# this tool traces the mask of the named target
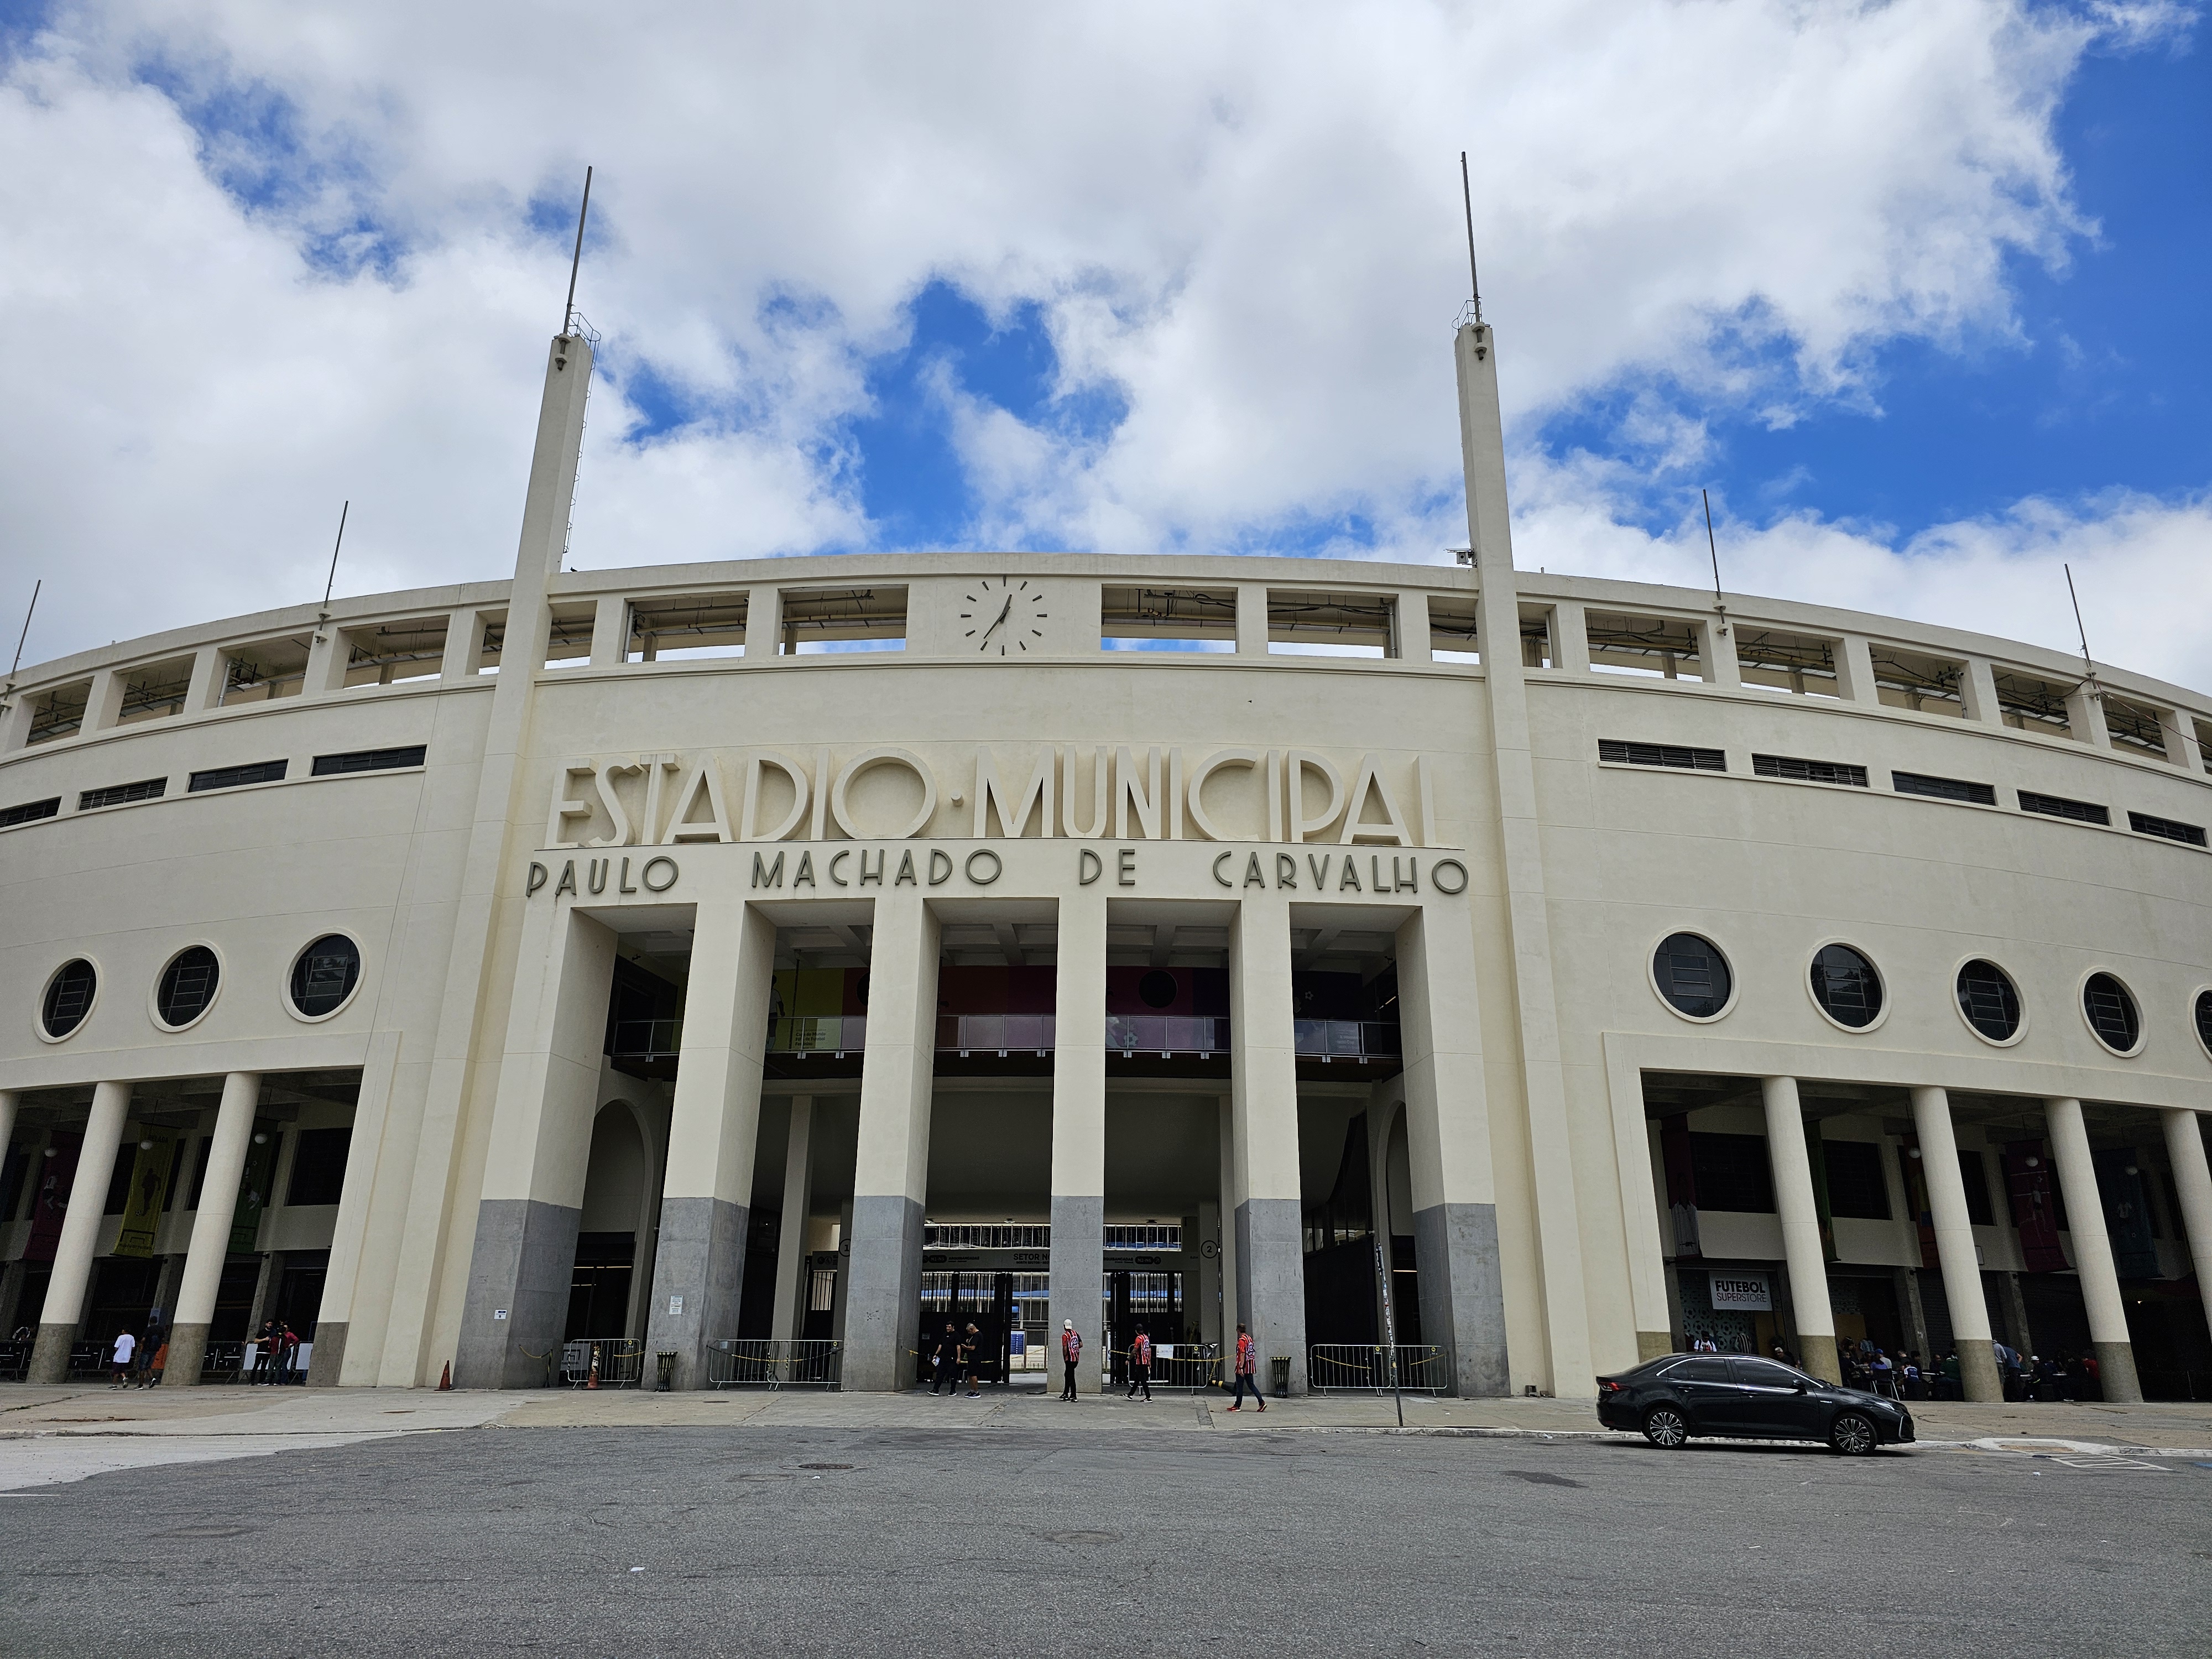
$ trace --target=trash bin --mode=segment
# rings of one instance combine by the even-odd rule
[[[678,1356],[677,1351],[659,1351],[656,1354],[656,1375],[655,1391],[665,1392],[672,1390],[673,1372]]]
[[[1289,1394],[1291,1360],[1286,1355],[1270,1358],[1271,1391],[1277,1398],[1287,1398]]]

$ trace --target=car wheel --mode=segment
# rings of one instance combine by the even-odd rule
[[[1869,1455],[1875,1449],[1878,1437],[1874,1425],[1869,1419],[1856,1412],[1846,1412],[1838,1415],[1832,1425],[1829,1437],[1832,1447],[1839,1454],[1851,1456]]]
[[[1671,1406],[1660,1406],[1650,1410],[1643,1419],[1643,1432],[1653,1445],[1667,1449],[1680,1449],[1689,1437],[1686,1422],[1680,1412]]]

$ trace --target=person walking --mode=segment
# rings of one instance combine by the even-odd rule
[[[169,1344],[166,1335],[155,1351],[146,1370],[142,1386],[149,1388],[160,1385],[168,1360]]]
[[[1064,1320],[1060,1345],[1064,1370],[1064,1388],[1060,1399],[1073,1402],[1078,1397],[1077,1376],[1084,1342],[1071,1320]]]
[[[1235,1388],[1230,1411],[1241,1410],[1241,1401],[1248,1388],[1261,1413],[1267,1409],[1265,1401],[1256,1385],[1257,1349],[1244,1324],[1239,1322],[1234,1363],[1235,1373]]]
[[[1152,1343],[1146,1327],[1139,1323],[1133,1338],[1130,1353],[1130,1382],[1127,1397],[1134,1400],[1141,1389],[1144,1398],[1148,1403],[1151,1400],[1149,1378],[1152,1361]]]
[[[246,1380],[249,1385],[261,1383],[273,1370],[276,1323],[273,1318],[264,1322],[255,1337],[253,1365]]]
[[[280,1384],[288,1382],[296,1372],[299,1350],[302,1341],[299,1335],[286,1322],[280,1320],[278,1323],[278,1345],[279,1362],[276,1382]]]
[[[981,1343],[981,1334],[977,1326],[972,1321],[967,1324],[958,1347],[958,1356],[961,1373],[967,1397],[980,1398],[980,1392],[976,1387],[977,1356]]]
[[[126,1329],[118,1334],[114,1340],[112,1352],[112,1378],[111,1388],[123,1388],[128,1382],[133,1355],[137,1346],[137,1339]]]
[[[948,1320],[931,1353],[932,1370],[931,1395],[935,1397],[941,1386],[948,1395],[957,1392],[957,1345],[954,1325]]]

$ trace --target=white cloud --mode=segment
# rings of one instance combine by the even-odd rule
[[[1129,413],[1107,442],[1030,426],[948,389],[947,428],[985,501],[977,532],[1006,542],[1121,550],[1264,545],[1272,530],[1358,516],[1378,528],[1346,545],[1428,554],[1458,539],[1449,332],[1464,285],[1455,152],[1472,153],[1490,313],[1504,325],[1508,419],[1523,422],[1599,387],[1663,383],[1782,421],[1814,398],[1865,398],[1858,366],[1881,341],[2010,329],[2003,262],[2021,252],[2056,263],[2082,229],[2051,132],[2053,107],[2092,38],[2146,40],[2176,25],[2158,6],[2083,12],[1965,0],[1862,7],[1613,0],[1483,10],[1441,4],[744,9],[275,4],[258,0],[116,0],[64,10],[0,85],[0,295],[11,330],[9,396],[0,401],[0,543],[9,576],[54,576],[34,655],[316,593],[337,501],[356,501],[343,585],[350,590],[501,574],[510,565],[539,364],[566,276],[565,215],[586,159],[600,167],[580,305],[608,334],[573,544],[585,567],[781,552],[869,541],[840,424],[865,408],[866,359],[902,338],[906,301],[942,276],[995,308],[1040,305],[1073,389],[1111,386]],[[1530,544],[1572,521],[1589,559],[1632,556],[1603,490],[1555,504],[1574,470],[1528,462]],[[2079,510],[2064,535],[2123,562],[2160,508],[2123,502]],[[647,372],[699,418],[641,440]],[[1680,453],[1695,453],[1702,426],[1663,398],[1642,416]],[[2026,508],[1983,531],[2031,558],[2054,532]],[[1966,554],[1822,531],[1916,568]],[[1851,602],[1884,609],[1893,571],[1869,552]]]

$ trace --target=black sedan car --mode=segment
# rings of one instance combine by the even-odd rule
[[[1846,1455],[1866,1455],[1882,1444],[1911,1443],[1916,1437],[1912,1417],[1900,1402],[1822,1381],[1777,1361],[1747,1356],[1673,1354],[1598,1380],[1598,1415],[1608,1428],[1640,1431],[1657,1447],[1674,1449],[1693,1436],[1820,1441]]]

